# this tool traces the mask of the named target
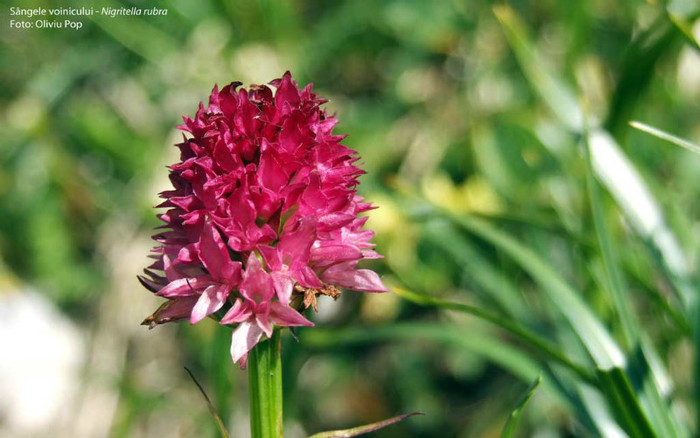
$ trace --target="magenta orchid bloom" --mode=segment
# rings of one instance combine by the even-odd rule
[[[173,190],[160,193],[164,201],[158,207],[168,208],[160,217],[165,231],[153,237],[160,245],[152,251],[155,261],[139,279],[145,287],[168,300],[143,322],[152,327],[162,323],[187,319],[194,324],[211,315],[225,325],[238,325],[233,333],[231,351],[233,361],[245,367],[248,353],[264,336],[271,337],[274,327],[313,326],[301,313],[306,307],[315,306],[317,295],[338,296],[338,287],[367,292],[383,292],[387,290],[376,272],[357,268],[359,261],[380,258],[371,242],[374,232],[362,228],[368,218],[357,216],[374,208],[355,193],[362,172],[354,163],[359,159],[354,151],[341,144],[344,136],[331,134],[337,120],[320,107],[325,101],[311,92],[311,85],[300,90],[288,71],[282,78],[271,82],[276,91],[266,86],[251,86],[248,91],[235,82],[220,90],[213,88],[207,109],[201,103],[194,118],[185,117],[181,129],[189,134],[180,145],[181,161],[169,167]]]

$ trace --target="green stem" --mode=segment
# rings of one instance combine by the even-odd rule
[[[279,438],[283,437],[281,351],[280,335],[279,330],[275,330],[272,337],[259,343],[250,351],[248,361],[250,409],[251,438]]]

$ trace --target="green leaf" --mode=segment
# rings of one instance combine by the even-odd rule
[[[322,432],[310,436],[309,438],[346,438],[353,437],[369,433],[394,424],[414,415],[425,415],[420,412],[414,412],[412,413],[400,415],[387,419],[373,423],[348,429]]]
[[[614,368],[606,370],[599,370],[598,375],[600,382],[600,386],[607,398],[616,416],[618,421],[631,438],[653,438],[657,436],[642,408],[625,372],[619,368]]]
[[[656,137],[681,147],[696,153],[700,153],[700,146],[688,141],[658,129],[637,121],[632,121],[628,124],[634,128],[652,135]]]
[[[541,375],[535,380],[523,395],[517,405],[515,409],[511,412],[509,417],[501,434],[501,438],[509,438],[513,437],[517,426],[525,407],[534,394],[536,390],[541,382]]]

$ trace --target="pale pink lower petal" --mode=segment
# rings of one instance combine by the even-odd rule
[[[290,307],[281,304],[276,302],[271,303],[269,316],[271,321],[276,325],[281,326],[313,326],[314,324],[298,312]]]
[[[248,299],[259,303],[269,301],[275,294],[271,279],[269,274],[263,270],[262,264],[252,251],[246,265],[243,275],[243,279],[239,288],[242,295]]]
[[[183,278],[172,281],[158,291],[156,295],[172,298],[186,296],[191,296],[198,295],[202,290],[215,283],[208,277],[204,276],[203,277]]]
[[[230,351],[233,362],[236,363],[249,353],[249,351],[259,342],[263,335],[263,332],[256,323],[249,321],[240,324],[236,330],[232,333],[232,342]]]
[[[248,358],[249,355],[246,353],[240,358],[238,363],[241,370],[245,370],[247,368]]]
[[[294,283],[292,279],[286,274],[276,272],[272,274],[272,279],[273,283],[278,299],[282,304],[287,305],[290,299],[293,292],[293,287]]]
[[[213,285],[206,288],[193,308],[190,320],[191,324],[195,324],[218,310],[223,306],[228,295],[228,287],[224,285]]]
[[[323,281],[330,284],[337,285],[350,289],[367,292],[386,292],[388,291],[377,274],[373,271],[366,269],[352,270],[354,269],[338,269],[334,266],[323,273],[321,277]]]
[[[273,330],[272,328],[269,317],[267,313],[261,313],[255,315],[257,325],[266,335],[269,339],[272,335]]]
[[[222,324],[231,324],[238,323],[242,322],[246,320],[251,316],[252,312],[250,305],[246,302],[245,304],[241,299],[237,299],[232,307],[223,317],[220,322]]]

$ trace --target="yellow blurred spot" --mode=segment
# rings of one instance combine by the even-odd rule
[[[424,196],[432,203],[453,212],[462,213],[467,212],[490,213],[496,213],[502,210],[502,205],[497,195],[490,185],[485,182],[481,177],[472,177],[460,185],[455,185],[447,174],[440,172],[426,177],[422,181],[421,188]]]
[[[361,316],[364,321],[373,322],[383,322],[392,320],[397,316],[399,309],[399,304],[400,300],[399,296],[393,293],[366,293],[361,307]]]
[[[31,130],[39,124],[45,113],[45,106],[38,97],[30,95],[25,95],[16,100],[9,105],[6,110],[6,119],[10,126],[20,130],[27,131]]]
[[[385,233],[395,229],[397,223],[401,221],[402,217],[397,207],[391,198],[378,194],[368,194],[367,199],[372,201],[373,204],[378,207],[378,208],[370,212],[371,229],[378,233]]]

